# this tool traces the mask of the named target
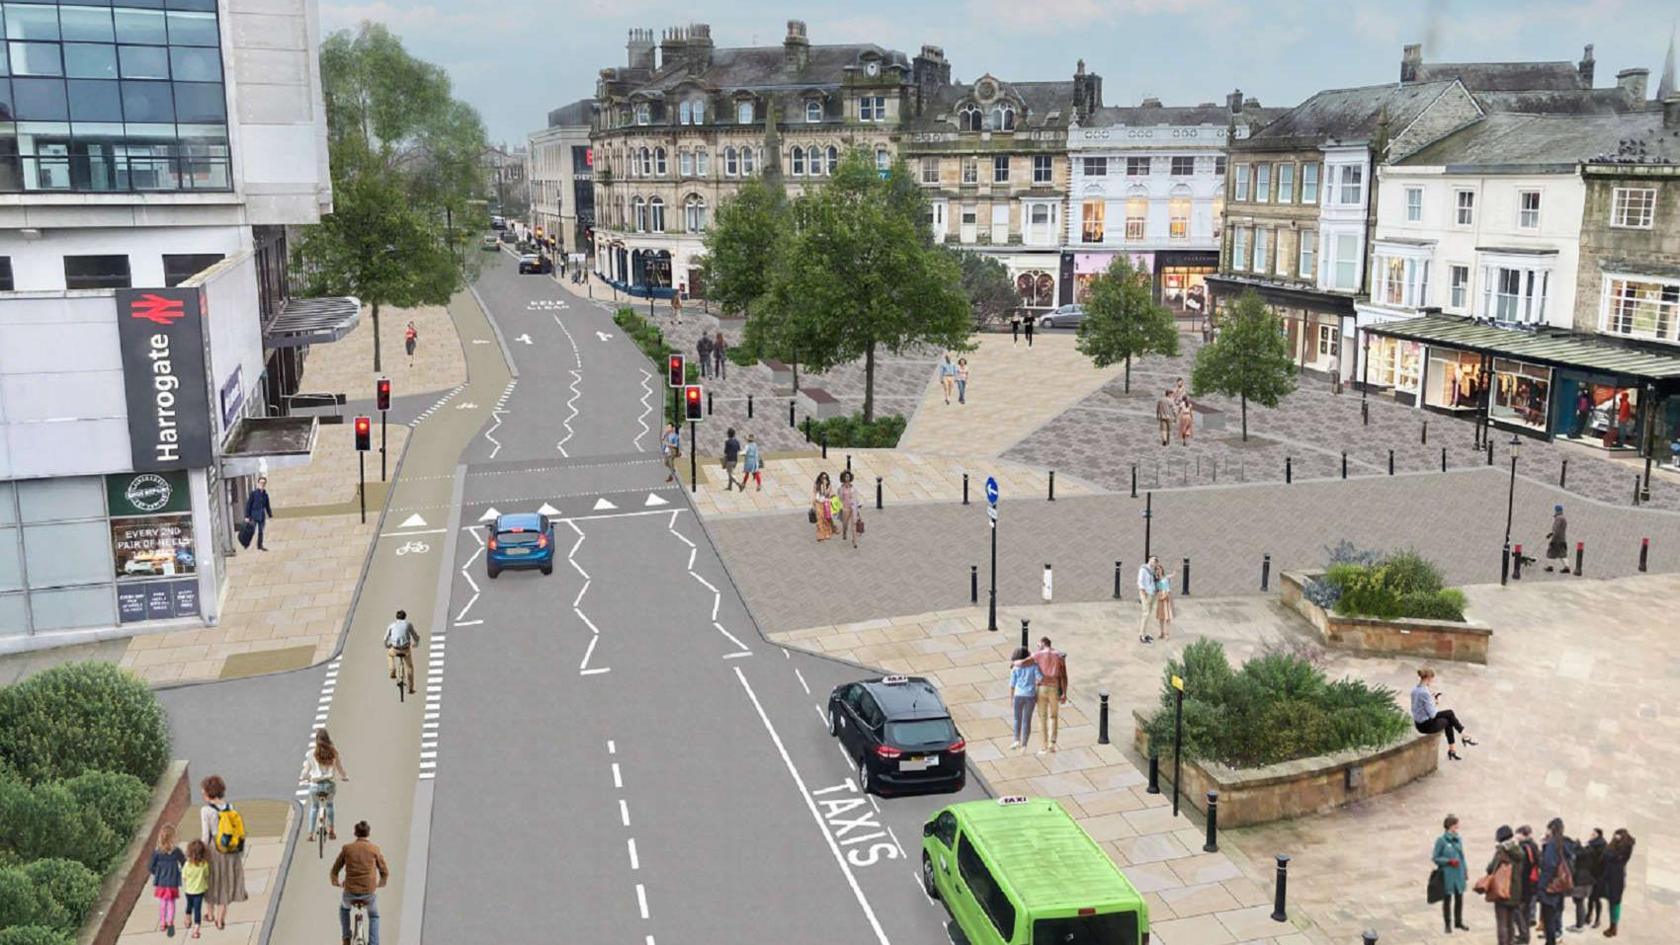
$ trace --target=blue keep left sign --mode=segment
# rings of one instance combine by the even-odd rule
[[[997,504],[999,496],[999,492],[998,485],[994,477],[989,476],[985,483],[985,493],[988,503],[993,506]]]

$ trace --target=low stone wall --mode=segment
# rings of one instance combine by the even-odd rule
[[[1218,791],[1219,822],[1222,827],[1238,827],[1320,813],[1391,791],[1436,770],[1439,761],[1438,734],[1422,735],[1411,732],[1395,744],[1379,750],[1343,752],[1250,769],[1234,769],[1219,764],[1185,760],[1182,766],[1184,800],[1205,815],[1207,791]],[[1146,759],[1151,751],[1142,711],[1134,711],[1136,748]],[[1160,777],[1164,790],[1171,790],[1172,762],[1170,744],[1160,750]]]
[[[154,791],[151,800],[129,845],[105,878],[99,895],[77,938],[78,945],[115,945],[132,911],[150,879],[150,856],[163,825],[179,823],[190,803],[190,786],[187,761],[177,760],[169,764]]]
[[[1326,644],[1336,648],[1364,654],[1395,656],[1413,656],[1433,660],[1450,660],[1487,664],[1492,628],[1480,623],[1406,618],[1389,620],[1346,616],[1324,610],[1305,595],[1304,586],[1310,581],[1321,577],[1323,572],[1283,572],[1281,576],[1281,599],[1315,626]]]

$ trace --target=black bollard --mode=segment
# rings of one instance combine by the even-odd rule
[[[747,397],[747,418],[752,419],[754,415],[753,395],[750,392]]]
[[[1423,419],[1421,429],[1421,443],[1425,445],[1427,444],[1428,421]]]
[[[1394,452],[1392,448],[1388,452],[1388,473],[1390,476],[1394,475],[1395,466],[1394,463]]]
[[[1190,577],[1191,573],[1189,557],[1183,557],[1182,584],[1181,592],[1182,596],[1190,596]]]
[[[1373,930],[1367,930],[1362,933],[1362,939],[1363,945],[1377,945],[1378,939],[1378,933]]]
[[[1152,749],[1149,759],[1148,780],[1146,793],[1153,794],[1160,794],[1161,790],[1159,786],[1159,758]]]
[[[811,418],[806,416],[803,426],[804,439],[808,443],[812,442],[811,429]]]
[[[977,565],[971,565],[971,604],[978,604],[978,574]]]
[[[1292,483],[1292,457],[1286,456],[1286,484]]]
[[[1276,872],[1274,910],[1271,917],[1274,921],[1283,922],[1288,920],[1286,909],[1287,871],[1287,865],[1290,860],[1288,855],[1276,854]]]
[[[851,473],[852,469],[851,454],[846,454],[846,471]]]
[[[966,506],[970,504],[969,495],[969,474],[965,472],[962,478],[963,495],[962,504]]]
[[[1116,559],[1115,563],[1114,574],[1113,599],[1117,600],[1122,598],[1122,561]]]
[[[1261,588],[1262,592],[1266,592],[1269,588],[1269,576],[1271,565],[1271,561],[1269,553],[1263,555],[1263,559],[1261,577]]]
[[[820,444],[821,448],[821,457],[826,460],[828,457],[828,440],[826,430],[821,433],[821,440]]]
[[[1641,496],[1640,493],[1640,478],[1637,474],[1634,478],[1633,501],[1633,505],[1636,507],[1640,505]]]
[[[1490,438],[1486,446],[1486,465],[1491,466],[1493,465],[1494,454],[1493,444]]]
[[[1131,469],[1131,485],[1130,498],[1137,498],[1137,468],[1136,464],[1132,464]]]
[[[1343,451],[1341,455],[1341,478],[1345,480],[1348,476],[1348,467],[1347,452]]]
[[[1441,472],[1447,472],[1447,450],[1444,446],[1441,450]]]
[[[1584,547],[1584,542],[1577,541],[1576,548],[1575,575],[1578,577],[1582,575],[1583,569]]]
[[[1508,541],[1502,545],[1500,572],[1500,584],[1503,586],[1507,584],[1510,571],[1511,553],[1511,546]]]
[[[1109,701],[1110,695],[1108,689],[1100,689],[1099,694],[1100,705],[1099,712],[1099,721],[1098,744],[1110,744],[1109,727]]]
[[[879,510],[883,508],[883,493],[882,476],[876,476],[876,508]]]
[[[1206,841],[1203,847],[1204,852],[1217,852],[1217,816],[1218,792],[1210,789],[1206,795],[1207,802],[1206,811]]]
[[[1511,580],[1521,580],[1522,558],[1522,545],[1519,543],[1513,546],[1512,565]]]
[[[1048,501],[1055,501],[1054,489],[1055,483],[1055,473],[1052,469],[1048,474]]]
[[[1567,466],[1568,462],[1567,458],[1563,458],[1560,469],[1559,488],[1566,488],[1567,470]]]
[[[1029,642],[1029,618],[1021,618],[1021,640],[1020,647],[1030,649]]]
[[[791,429],[797,427],[796,416],[796,401],[790,399],[788,409],[788,424]]]
[[[706,414],[709,416],[713,414],[713,391],[708,389],[706,396]]]
[[[1641,538],[1638,565],[1638,571],[1642,573],[1647,572],[1648,555],[1649,545],[1649,537]]]
[[[1369,422],[1369,415],[1368,402],[1361,401],[1362,425],[1368,426]]]

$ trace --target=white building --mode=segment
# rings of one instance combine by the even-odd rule
[[[315,421],[267,417],[295,383],[304,343],[335,338],[356,321],[354,302],[287,299],[285,226],[316,222],[332,205],[318,65],[318,14],[314,0],[223,0],[150,9],[47,3],[5,6],[15,124],[0,124],[0,649],[24,648],[94,635],[212,623],[217,617],[227,555],[250,478],[263,464],[308,461]]]
[[[1175,313],[1195,315],[1206,310],[1206,277],[1217,272],[1223,220],[1227,144],[1233,134],[1240,139],[1285,110],[1262,108],[1236,90],[1222,107],[1211,103],[1189,107],[1165,107],[1153,97],[1134,107],[1102,107],[1068,130],[1068,149],[1071,168],[1063,274],[1072,301],[1083,301],[1091,280],[1107,269],[1116,254],[1127,253],[1135,267],[1151,272],[1157,299]]]
[[[587,236],[594,224],[593,179],[593,154],[589,139],[594,100],[583,99],[549,112],[547,127],[528,136],[528,178],[530,196],[530,217],[528,224],[544,248],[567,254],[590,252]]]

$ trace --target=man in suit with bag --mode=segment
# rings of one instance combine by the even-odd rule
[[[245,515],[248,525],[254,526],[258,550],[267,551],[264,543],[266,520],[273,514],[269,494],[266,488],[266,477],[259,477],[256,488],[248,495],[245,505]]]

